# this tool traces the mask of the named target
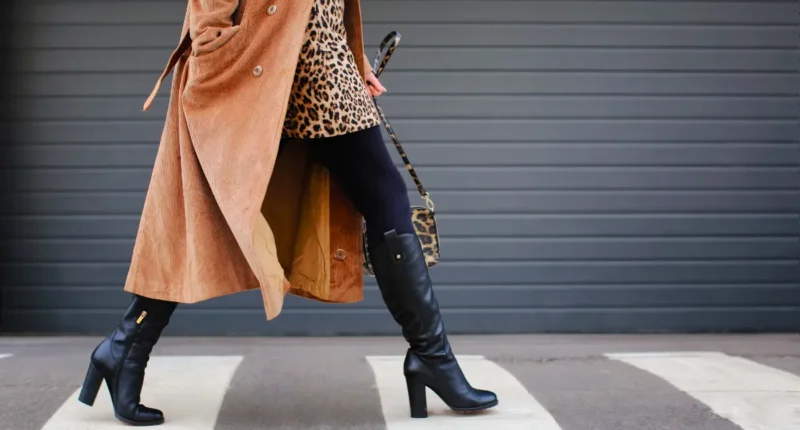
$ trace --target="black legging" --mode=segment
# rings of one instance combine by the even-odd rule
[[[326,138],[309,139],[308,143],[313,156],[327,167],[333,179],[341,186],[348,197],[366,221],[367,237],[370,247],[383,242],[383,233],[392,230],[402,234],[414,232],[410,217],[410,204],[405,183],[393,162],[384,143],[380,125],[368,129],[344,135]],[[286,141],[281,141],[282,148]]]

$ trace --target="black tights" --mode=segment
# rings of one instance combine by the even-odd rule
[[[313,156],[328,168],[332,177],[340,186],[366,221],[368,242],[371,247],[383,242],[383,233],[394,229],[399,234],[414,233],[410,217],[410,204],[405,183],[393,162],[384,143],[379,125],[368,129],[344,135],[326,138],[309,139],[308,143]],[[282,139],[281,148],[287,142]]]

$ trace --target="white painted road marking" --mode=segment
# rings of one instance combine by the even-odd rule
[[[10,354],[0,354],[0,359],[7,358],[13,356]]]
[[[367,359],[374,372],[387,430],[425,430],[429,429],[478,430],[494,429],[511,430],[560,430],[561,428],[547,411],[524,387],[513,375],[495,363],[480,356],[457,356],[463,370],[471,384],[476,387],[494,391],[498,394],[499,405],[482,413],[465,415],[452,412],[439,397],[427,389],[427,396],[429,417],[424,419],[415,419],[410,417],[407,389],[402,369],[404,357],[393,357],[370,356]]]
[[[656,375],[708,406],[717,414],[733,422],[745,430],[800,430],[800,377],[753,361],[716,352],[675,352],[671,353],[657,353],[605,354],[609,358],[627,363]]]
[[[239,356],[183,356],[163,357],[153,356],[148,364],[142,398],[142,404],[164,411],[166,422],[157,428],[167,430],[213,430],[225,395],[228,389],[230,381],[243,358]],[[107,389],[104,384],[93,407],[89,407],[78,402],[77,397],[80,390],[76,391],[49,420],[42,430],[103,430],[115,428],[126,429],[131,428],[115,419]]]

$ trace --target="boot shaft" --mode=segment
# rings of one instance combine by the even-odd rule
[[[385,303],[396,322],[401,326],[403,334],[413,350],[422,356],[446,355],[450,353],[440,312],[439,305],[434,293],[423,251],[417,235],[413,234],[398,235],[393,230],[384,234],[384,242],[377,246],[370,248],[370,254],[377,282]]]
[[[176,307],[177,303],[151,299],[136,295],[133,295],[131,302],[113,332],[103,340],[92,355],[92,359],[101,369],[110,370],[116,367],[119,361],[127,357],[132,353],[136,356],[148,355],[159,338]]]

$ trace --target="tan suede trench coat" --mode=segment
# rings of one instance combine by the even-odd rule
[[[261,290],[267,319],[274,319],[281,311],[286,293],[324,302],[341,303],[360,301],[363,295],[361,217],[321,165],[312,162],[303,143],[288,144],[278,161],[277,156],[282,128],[299,53],[314,0],[189,0],[180,41],[143,109],[148,110],[165,76],[174,71],[167,114],[134,248],[125,290],[142,296],[182,303],[191,303],[257,288]],[[349,44],[362,77],[368,69],[364,54],[359,0],[345,0],[345,23]]]

